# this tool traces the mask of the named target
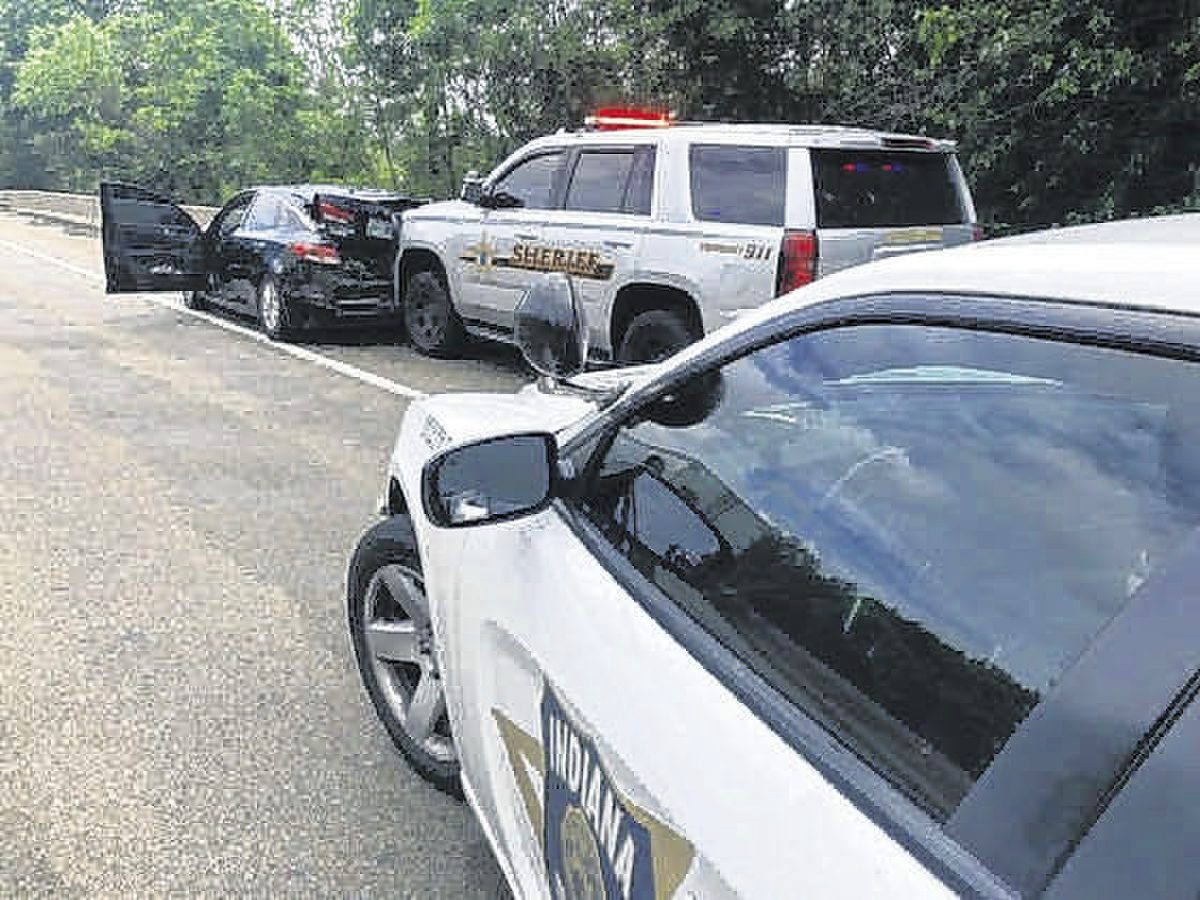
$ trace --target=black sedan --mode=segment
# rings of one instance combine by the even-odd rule
[[[185,303],[193,309],[213,305],[256,316],[267,336],[285,340],[303,327],[362,317],[394,317],[398,311],[391,292],[398,214],[420,202],[401,195],[381,191],[307,185],[258,187],[236,194],[203,229],[183,208],[144,188],[118,183],[101,184],[102,230],[107,293],[184,291]]]

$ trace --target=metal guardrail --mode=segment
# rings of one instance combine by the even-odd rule
[[[99,199],[98,195],[28,190],[0,190],[0,209],[80,228],[98,235],[101,225]],[[203,227],[217,214],[219,208],[202,206],[184,206],[183,209]]]

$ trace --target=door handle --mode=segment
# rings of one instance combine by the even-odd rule
[[[606,240],[602,242],[605,247],[612,249],[631,249],[633,245],[632,242],[620,241]]]
[[[531,233],[516,233],[515,237],[520,240],[530,241],[534,241],[538,240],[539,235]]]

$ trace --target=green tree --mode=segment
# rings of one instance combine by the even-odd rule
[[[320,168],[329,134],[313,111],[319,105],[301,61],[276,17],[256,0],[191,0],[186,6],[162,0],[127,2],[97,22],[79,15],[58,25],[33,32],[30,47],[18,66],[13,99],[38,130],[36,144],[53,151],[59,182],[76,189],[91,190],[102,177],[129,179],[188,200],[216,202],[236,189],[255,182],[303,180]],[[324,164],[325,171],[338,175],[337,165]]]
[[[1088,221],[1200,206],[1200,14],[1196,3],[1060,0],[1018,1],[985,0],[962,7],[945,5],[920,11],[915,32],[927,58],[921,81],[928,94],[926,121],[961,138],[966,167],[981,208],[1000,224],[1020,226]]]
[[[51,187],[53,175],[46,169],[46,160],[34,146],[38,129],[30,123],[12,101],[12,93],[18,65],[28,51],[31,37],[38,30],[59,25],[80,14],[94,20],[104,16],[109,4],[90,0],[0,0],[0,76],[0,186],[7,184],[23,187]]]

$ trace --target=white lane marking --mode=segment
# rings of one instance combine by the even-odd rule
[[[425,397],[426,393],[349,364],[299,346],[273,341],[262,332],[242,326],[206,312],[188,309],[182,303],[151,294],[138,294],[133,296],[167,309],[197,318],[300,359],[317,365],[396,395],[414,399]],[[102,285],[105,278],[96,272],[0,238],[0,247],[52,265]]]

